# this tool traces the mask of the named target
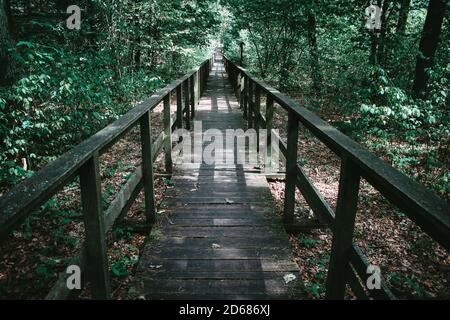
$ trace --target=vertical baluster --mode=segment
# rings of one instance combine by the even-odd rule
[[[108,264],[106,249],[105,232],[104,219],[102,207],[101,188],[101,184],[99,168],[98,152],[95,152],[91,158],[80,168],[80,180],[82,207],[85,228],[87,255],[87,262],[88,268],[87,273],[91,284],[92,298],[97,299],[110,299],[110,290]]]
[[[283,222],[286,224],[293,224],[294,220],[295,200],[296,177],[297,175],[297,160],[298,138],[298,130],[299,126],[297,116],[290,110],[288,116],[287,141],[286,164],[285,194]]]
[[[191,120],[193,120],[195,116],[195,73],[191,76],[190,81],[190,89],[191,107],[191,113],[190,111]]]
[[[237,99],[240,105],[241,97],[240,85],[241,77],[241,73],[238,71],[236,78],[236,88],[235,92]]]
[[[169,92],[164,99],[164,129],[165,135],[164,139],[165,161],[165,165],[166,173],[171,174],[172,172],[172,141],[171,118],[171,113],[170,108],[171,102],[171,93]]]
[[[156,219],[156,214],[154,192],[153,164],[152,144],[151,131],[151,115],[149,110],[141,117],[140,122],[141,143],[142,153],[142,169],[143,181],[145,200],[145,213],[148,224],[153,224]]]
[[[260,125],[261,111],[260,113],[261,97],[261,88],[259,85],[255,84],[255,93],[254,112],[254,125],[257,135],[257,151],[259,152],[260,137],[259,133]]]
[[[266,142],[265,165],[265,170],[266,172],[271,171],[272,167],[272,134],[273,122],[274,104],[272,96],[269,94],[267,95],[266,104],[266,125],[267,137]]]
[[[252,128],[253,126],[253,87],[253,83],[249,77],[248,82],[248,114],[247,112],[248,120],[248,128]]]
[[[341,164],[341,169],[337,204],[336,208],[335,221],[333,232],[333,239],[326,286],[326,297],[329,299],[342,299],[345,297],[346,277],[349,271],[349,254],[352,244],[353,233],[357,208],[358,197],[360,181],[360,175],[352,161],[347,158],[343,158]]]
[[[182,127],[183,129],[183,114],[182,95],[182,84],[181,84],[176,87],[177,106],[177,114],[176,118],[177,124],[177,128],[181,129]]]
[[[195,76],[196,80],[196,84],[195,91],[196,89],[195,98],[195,106],[197,106],[199,102],[201,88],[200,90],[201,83],[200,78],[200,69],[196,72]]]
[[[184,101],[185,107],[184,105],[185,110],[184,111],[186,114],[185,119],[186,125],[186,129],[189,130],[190,130],[190,122],[191,124],[190,117],[190,88],[189,86],[190,78],[189,78],[185,80],[183,84],[184,88],[183,90],[184,92],[184,97],[185,103]]]
[[[248,115],[248,78],[246,75],[244,78],[244,84],[243,101],[243,115],[244,119],[247,119]]]

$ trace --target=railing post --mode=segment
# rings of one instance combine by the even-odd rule
[[[297,160],[298,138],[298,130],[299,126],[297,116],[291,111],[289,111],[288,116],[287,139],[286,164],[285,193],[283,220],[284,224],[293,224],[294,220],[295,200],[296,177],[297,175]]]
[[[255,84],[255,94],[254,113],[254,125],[257,135],[257,151],[259,152],[260,137],[259,132],[260,124],[261,112],[260,114],[261,94],[261,87],[257,84]]]
[[[196,84],[195,91],[195,105],[197,106],[199,102],[200,96],[201,86],[200,75],[200,71],[202,70],[198,69],[195,75],[195,80]]]
[[[349,255],[352,244],[353,233],[357,208],[358,197],[360,181],[360,175],[356,169],[358,167],[353,164],[351,160],[347,158],[342,158],[337,205],[336,210],[331,253],[326,285],[326,299],[344,299],[345,295],[346,282],[349,269]]]
[[[171,113],[170,108],[171,104],[170,99],[171,101],[171,93],[169,92],[164,99],[164,127],[165,135],[164,139],[165,161],[165,165],[166,173],[171,174],[172,172],[172,141],[171,118]]]
[[[177,128],[181,129],[182,127],[183,129],[183,115],[182,96],[182,84],[181,84],[176,87],[177,106],[177,114],[176,116]]]
[[[265,170],[266,172],[271,171],[272,167],[272,133],[273,121],[274,105],[272,95],[271,97],[268,93],[266,101],[266,132],[267,132],[265,160]]]
[[[152,144],[151,131],[151,115],[149,110],[141,117],[140,122],[141,143],[142,153],[142,169],[143,183],[145,199],[145,213],[148,224],[154,224],[156,220],[156,215],[154,191],[153,164]]]
[[[252,128],[253,126],[253,114],[252,116],[253,110],[253,83],[251,79],[249,77],[248,82],[248,114],[247,112],[248,120],[248,128]]]
[[[191,77],[189,82],[190,86],[190,97],[191,111],[190,113],[191,119],[194,119],[195,113],[195,72]]]
[[[235,93],[237,98],[237,102],[238,100],[240,105],[241,97],[240,85],[241,77],[241,73],[239,72],[237,72],[236,81]],[[241,105],[240,106],[241,108]]]
[[[184,81],[183,85],[184,87],[183,89],[184,93],[184,97],[185,103],[184,101],[185,107],[184,105],[186,116],[185,121],[186,119],[186,129],[189,130],[190,130],[190,122],[191,124],[190,117],[190,88],[189,86],[190,78],[188,78]]]
[[[91,283],[92,299],[110,299],[110,290],[108,264],[106,249],[104,218],[102,210],[101,187],[99,168],[98,152],[95,152],[91,158],[80,168],[80,180],[82,207],[85,228],[87,255],[87,264],[88,268],[87,273]]]
[[[243,115],[244,119],[247,119],[248,115],[247,108],[248,110],[248,81],[249,81],[247,76],[245,76],[244,79],[244,83],[243,100]]]

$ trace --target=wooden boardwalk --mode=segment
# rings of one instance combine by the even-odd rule
[[[147,299],[284,299],[301,298],[301,286],[298,274],[298,266],[292,261],[290,245],[280,218],[276,216],[273,202],[265,176],[261,174],[252,165],[230,164],[181,163],[175,164],[172,178],[175,186],[166,193],[166,212],[169,218],[163,227],[158,238],[148,242],[139,263],[130,292],[131,299],[142,295]],[[208,81],[207,88],[196,110],[195,121],[202,121],[203,131],[213,128],[223,131],[227,129],[245,129],[246,125],[221,61],[217,59]],[[243,155],[234,147],[222,151],[235,155]],[[295,275],[296,279],[286,283],[285,276]]]

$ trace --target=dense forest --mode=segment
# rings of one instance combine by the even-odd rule
[[[62,0],[0,0],[0,196],[62,154],[129,111],[137,103],[211,56],[218,44],[222,42],[225,55],[280,91],[290,96],[350,137],[360,143],[397,169],[421,183],[449,203],[450,193],[449,59],[449,6],[446,0],[421,0],[337,1],[315,0],[79,0],[76,4],[81,10],[80,28],[69,28],[68,20],[73,12],[66,10],[74,1]],[[417,273],[406,279],[394,273],[390,282],[405,297],[448,297],[447,280],[440,282],[434,276],[421,278]],[[25,291],[27,277],[13,295],[39,297],[48,289],[60,269],[58,259],[44,262],[32,259],[33,273],[43,282],[42,286]],[[322,258],[314,257],[320,265],[308,281],[309,295],[314,298],[323,298]],[[12,282],[2,277],[11,266],[3,262],[0,271],[0,298],[10,294]],[[445,262],[443,279],[448,279],[448,252],[429,244],[427,240],[419,252],[439,252]],[[64,235],[63,226],[47,238],[59,241],[73,250],[77,245]],[[119,278],[128,275],[126,266],[134,264],[119,254],[120,259],[113,274]],[[307,156],[327,158],[318,147],[315,153],[307,150],[300,162],[312,168],[318,164],[308,161]],[[318,241],[299,235],[299,245],[311,249]],[[28,241],[26,229],[39,223],[34,220],[26,223],[18,244]],[[59,198],[41,210],[48,211],[52,206],[63,212],[66,205],[58,205]],[[63,215],[56,221],[63,224],[74,218]],[[4,260],[19,261],[5,253]],[[126,230],[120,229],[121,236],[130,237]],[[409,250],[398,255],[402,261]],[[170,184],[169,179],[162,178],[161,183]],[[57,255],[50,250],[45,255]],[[376,211],[377,203],[370,206]]]

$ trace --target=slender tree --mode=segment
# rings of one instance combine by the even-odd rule
[[[406,30],[407,21],[409,13],[411,0],[400,0],[400,7],[398,20],[397,24],[396,31],[398,35],[404,35]]]
[[[430,0],[419,47],[419,54],[418,52],[415,73],[415,78],[413,86],[413,95],[416,97],[425,97],[428,79],[427,69],[431,68],[433,65],[435,53],[438,46],[442,28],[442,25],[446,8],[446,0]]]
[[[317,95],[320,93],[322,85],[322,76],[320,71],[319,60],[319,56],[317,42],[317,31],[316,18],[314,12],[310,11],[307,18],[308,41],[310,54],[310,60],[311,72],[313,83],[313,88]]]
[[[0,0],[0,86],[6,86],[11,84],[14,80],[17,74],[17,64],[11,53],[11,49],[15,47],[12,39],[11,30],[12,21],[11,14],[11,9],[10,5],[9,0]]]

